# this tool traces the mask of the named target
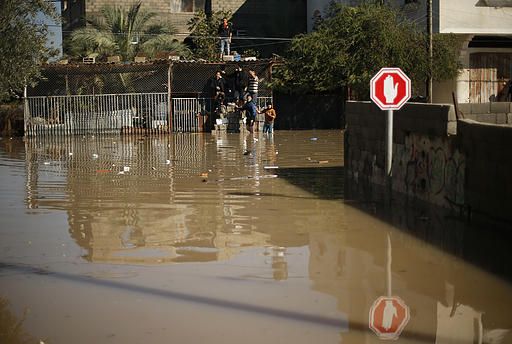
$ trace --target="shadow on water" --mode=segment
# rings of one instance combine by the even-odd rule
[[[285,179],[288,183],[301,188],[314,195],[310,197],[304,196],[291,196],[287,194],[275,193],[265,193],[259,192],[255,193],[243,192],[231,192],[229,194],[245,196],[265,196],[307,199],[311,199],[344,200],[344,180],[342,176],[344,175],[344,167],[340,166],[330,166],[328,167],[321,167],[311,168],[305,167],[283,168],[279,168],[276,172],[279,177]]]
[[[344,198],[344,167],[338,166],[330,166],[328,167],[319,167],[311,168],[307,167],[287,168],[282,168],[278,170],[277,174],[291,184],[295,186],[299,187],[320,198],[329,200],[342,199]]]
[[[204,306],[223,308],[223,309],[246,312],[305,323],[338,329],[348,327],[345,321],[337,317],[333,317],[310,314],[304,312],[292,311],[246,303],[186,293],[130,284],[117,281],[92,278],[90,277],[48,270],[20,264],[12,264],[0,263],[0,271],[5,270],[14,271],[19,273],[36,275],[58,279],[76,283],[88,284],[88,285],[121,290],[134,293],[139,293],[157,296],[176,301],[200,304]],[[436,340],[433,335],[418,332],[408,331],[402,335],[401,339],[413,339],[419,342],[431,343]],[[350,331],[371,332],[366,323],[360,323],[350,322]],[[18,343],[26,343],[26,341],[21,341]],[[21,333],[19,338],[24,338]],[[0,316],[2,310],[0,307]]]
[[[355,182],[344,178],[344,167],[302,167],[278,169],[279,177],[285,179],[290,183],[305,190],[318,197],[331,200],[342,200],[354,207],[395,227],[401,231],[409,234],[431,245],[511,282],[512,278],[512,257],[509,244],[512,240],[512,233],[509,226],[502,224],[491,223],[478,219],[469,222],[454,211],[434,206],[420,201],[409,199],[403,195],[394,193],[392,207],[385,200],[383,190],[374,185],[366,186],[363,191]]]

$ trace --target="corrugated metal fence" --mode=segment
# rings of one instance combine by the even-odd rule
[[[470,103],[483,103],[501,101],[511,101],[509,92],[510,82],[512,78],[512,53],[472,53],[470,56]]]

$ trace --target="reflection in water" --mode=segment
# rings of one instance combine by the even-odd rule
[[[243,247],[264,245],[269,239],[268,235],[253,230],[249,216],[242,215],[244,196],[226,195],[222,184],[217,181],[224,176],[240,176],[241,172],[236,162],[242,152],[226,146],[221,137],[206,143],[203,135],[177,135],[170,138],[112,138],[108,139],[74,138],[56,142],[45,142],[29,141],[27,152],[29,181],[27,185],[27,201],[29,208],[49,208],[67,211],[71,235],[87,252],[85,258],[94,262],[139,263],[150,264],[174,261],[207,261],[228,259]],[[41,180],[42,175],[49,171],[59,174],[66,180],[61,185]],[[205,156],[218,149],[219,157],[218,161],[207,161]],[[254,178],[247,183],[257,186],[258,182]]]
[[[385,212],[378,203],[346,201],[348,186],[343,177],[343,137],[339,131],[307,132],[279,132],[272,137],[232,134],[179,134],[167,137],[72,137],[51,141],[1,142],[0,169],[4,170],[1,200],[4,218],[12,211],[10,199],[20,192],[14,179],[24,176],[24,214],[13,216],[10,227],[1,228],[0,290],[9,290],[18,307],[31,306],[35,315],[29,318],[31,333],[47,334],[45,312],[52,307],[48,322],[65,324],[79,333],[62,333],[54,342],[70,342],[70,338],[81,338],[78,342],[202,342],[206,341],[228,343],[273,341],[288,342],[378,343],[378,339],[368,328],[369,308],[378,297],[387,294],[387,278],[392,279],[392,293],[401,297],[411,309],[411,319],[399,340],[408,343],[509,343],[512,324],[512,288],[508,282],[510,269],[507,241],[436,212],[428,213],[418,207]],[[392,244],[392,265],[388,272],[388,236]],[[108,333],[103,333],[107,317],[123,320],[108,326]],[[45,304],[46,298],[61,306]],[[88,330],[79,330],[85,322]],[[57,220],[64,214],[63,225]]]
[[[35,343],[35,339],[30,337],[23,329],[23,324],[25,320],[27,312],[24,312],[20,319],[12,313],[9,309],[9,303],[4,298],[0,297],[0,343],[18,344],[22,344]]]

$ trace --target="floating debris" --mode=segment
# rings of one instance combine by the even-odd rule
[[[208,178],[206,177],[208,177],[208,173],[206,172],[204,172],[199,175],[202,177]]]
[[[73,156],[73,152],[69,152],[68,154],[69,156]]]
[[[313,141],[317,141],[319,139],[315,137],[313,137],[309,140]]]
[[[325,164],[329,162],[328,160],[319,160],[318,163],[321,164]]]
[[[50,165],[50,162],[44,162],[44,165]]]
[[[277,169],[280,167],[276,166],[264,166],[264,169]]]
[[[245,155],[249,155],[250,153],[250,151],[246,151],[242,154]]]
[[[278,176],[279,175],[272,174],[272,175],[254,176],[249,176],[235,177],[224,179],[219,180],[219,181],[228,180],[253,180],[268,179],[277,178]]]
[[[151,168],[152,170],[156,170],[156,168],[154,167]]]
[[[118,171],[118,175],[123,175],[126,173],[124,171],[120,171],[119,173]]]
[[[130,167],[128,166],[124,166],[123,169],[124,172],[129,172],[130,171]]]
[[[95,159],[96,159],[100,156],[99,155],[94,153],[93,155],[92,153],[92,158]]]
[[[166,162],[167,165],[171,164],[171,161],[167,159]]]

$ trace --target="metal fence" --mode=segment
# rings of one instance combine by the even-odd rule
[[[150,94],[120,94],[80,95],[39,97],[27,97],[25,108],[25,136],[42,136],[71,135],[92,133],[97,134],[114,134],[135,132],[139,129],[148,129],[152,132],[167,132],[169,115],[167,93],[154,93]]]
[[[200,132],[205,130],[205,128],[212,128],[214,120],[219,117],[215,110],[215,101],[211,98],[174,98],[172,101],[172,130],[176,132]],[[257,97],[257,106],[261,108],[265,107],[268,102],[272,102],[272,97]]]
[[[78,135],[92,133],[98,135],[106,134],[135,133],[164,133],[170,130],[177,132],[199,132],[212,125],[211,121],[215,119],[214,100],[210,98],[178,98],[172,99],[172,108],[169,114],[168,93],[155,93],[151,94],[119,94],[35,97],[30,97],[26,99],[25,120],[25,136],[44,136]],[[272,97],[258,97],[258,106],[263,107]],[[173,120],[169,129],[169,115]]]
[[[230,102],[234,71],[238,67],[242,67],[245,73],[252,68],[261,77],[258,105],[262,106],[272,97],[268,85],[271,75],[272,62],[268,60],[234,63],[211,63],[158,61],[140,64],[46,65],[42,71],[43,79],[37,86],[28,88],[25,96],[24,127],[26,136],[50,136],[84,134],[149,133],[161,133],[173,131],[186,132],[197,132],[212,128],[211,122],[215,117],[212,83],[216,71],[222,71],[226,80],[226,99]]]

